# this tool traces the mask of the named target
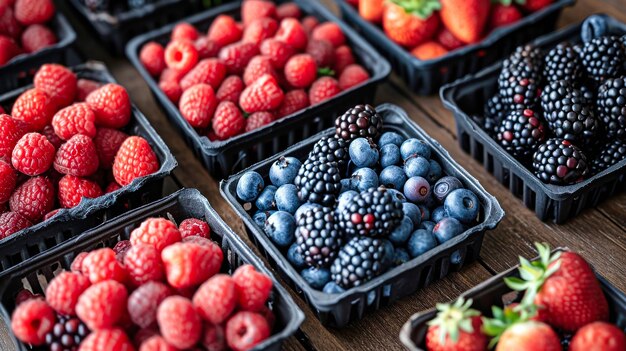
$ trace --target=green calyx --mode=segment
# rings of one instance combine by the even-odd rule
[[[441,9],[441,4],[439,0],[387,0],[403,8],[407,13],[415,15],[422,19],[426,19],[430,17],[434,12]]]
[[[473,301],[470,299],[466,300],[462,297],[452,304],[437,304],[436,306],[438,313],[436,317],[427,324],[430,326],[434,326],[439,327],[439,343],[444,344],[448,336],[451,341],[456,343],[459,339],[461,332],[473,333],[474,329],[472,323],[472,317],[480,315],[480,312],[471,308]]]
[[[482,318],[483,323],[482,330],[484,334],[491,337],[489,348],[493,348],[498,342],[502,334],[510,327],[515,324],[525,322],[536,315],[538,307],[533,304],[526,305],[524,304],[520,304],[512,308],[502,308],[495,306],[492,307],[492,318]]]
[[[327,76],[334,77],[336,73],[335,71],[328,67],[321,67],[323,68],[319,68],[317,74],[318,72],[318,77]]]

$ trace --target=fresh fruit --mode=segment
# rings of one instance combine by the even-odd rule
[[[357,236],[350,240],[339,252],[337,257],[331,267],[332,280],[345,289],[361,285],[382,273],[385,268],[383,262],[383,258],[385,254],[384,244],[382,240],[363,236]]]
[[[371,188],[366,191],[352,198],[342,213],[339,214],[338,222],[341,229],[350,237],[355,236],[387,237],[391,232],[400,222],[403,216],[401,203],[393,198],[389,191],[384,188]]]
[[[347,90],[362,83],[366,81],[370,78],[369,74],[361,65],[356,64],[346,66],[344,70],[341,73],[338,80],[339,86],[342,90]]]
[[[179,296],[170,296],[161,302],[158,308],[157,317],[159,328],[164,339],[172,346],[182,349],[190,348],[200,340],[202,325],[200,318],[191,302],[186,298]]]
[[[58,107],[64,107],[69,105],[74,101],[77,88],[77,79],[75,74],[70,70],[62,65],[54,64],[44,64],[39,69],[35,75],[33,81],[35,88],[40,90],[47,94],[52,99],[54,104]]]
[[[55,150],[54,146],[50,143],[46,137],[38,133],[28,133],[18,140],[13,150],[11,157],[11,161],[14,168],[24,174],[31,176],[37,176],[47,171],[51,166],[54,159]]]
[[[276,17],[276,5],[272,1],[260,0],[247,0],[242,6],[241,11],[241,15],[244,25],[248,25],[257,19],[262,18],[272,18]]]
[[[371,22],[377,23],[381,21],[383,16],[384,10],[384,0],[360,0],[356,3],[358,3],[358,7],[359,15],[365,19]]]
[[[158,159],[152,148],[146,139],[138,136],[130,136],[123,141],[115,157],[112,170],[116,182],[122,186],[126,186],[136,179],[155,173],[160,167]]]
[[[332,209],[326,207],[312,208],[296,219],[298,224],[295,234],[298,247],[298,252],[303,256],[306,263],[310,266],[320,267],[329,266],[336,256],[343,243],[343,238],[336,223]]]
[[[284,69],[285,78],[290,85],[296,88],[305,88],[311,85],[317,77],[317,64],[312,56],[307,54],[299,54],[291,57],[287,62]]]
[[[72,208],[78,206],[83,198],[97,198],[103,194],[99,185],[91,180],[70,175],[66,175],[59,180],[58,189],[58,196],[60,205],[65,208]]]
[[[125,332],[118,328],[107,328],[94,331],[87,336],[81,343],[80,347],[80,351],[133,351],[134,347]]]
[[[50,0],[16,0],[14,6],[15,17],[20,23],[25,25],[38,24],[42,24],[50,20],[54,16],[55,10],[54,3]]]
[[[128,135],[121,131],[109,128],[102,127],[97,129],[95,138],[93,139],[98,156],[100,167],[106,169],[112,168],[116,155],[123,142],[128,138]]]
[[[344,34],[341,28],[338,24],[331,22],[326,22],[319,25],[314,28],[311,34],[311,39],[316,40],[324,40],[330,42],[334,47],[338,47],[344,45],[346,41]]]
[[[626,158],[626,146],[623,141],[619,140],[615,140],[607,144],[601,149],[599,153],[591,162],[591,170],[592,174],[596,174],[618,163]]]
[[[504,149],[516,158],[524,159],[530,157],[533,152],[546,140],[546,132],[542,121],[537,116],[533,110],[528,109],[511,112],[504,118],[496,130],[497,132],[497,140]]]
[[[122,317],[126,309],[127,295],[126,288],[119,282],[112,280],[106,280],[95,284],[86,289],[80,296],[76,305],[76,314],[87,326],[90,330],[105,329],[113,327]]]
[[[91,109],[87,103],[77,103],[64,108],[58,111],[54,116],[51,123],[54,129],[54,133],[63,140],[68,140],[77,134],[81,134],[91,138],[96,137],[97,130],[95,124],[96,119],[95,114]]]
[[[488,340],[486,335],[481,332],[482,322],[480,316],[480,312],[471,308],[472,303],[471,299],[466,301],[461,297],[453,304],[437,304],[437,308],[438,312],[436,318],[430,321],[426,337],[426,346],[428,351],[483,351],[487,349]]]
[[[127,308],[131,321],[142,328],[147,328],[153,326],[157,320],[157,309],[164,299],[172,295],[173,293],[172,289],[163,283],[156,281],[149,281],[140,286],[131,293],[128,299]]]
[[[253,201],[257,198],[261,191],[264,187],[264,183],[263,178],[256,172],[250,171],[243,174],[238,183],[236,191],[238,198],[245,202],[249,202]]]
[[[58,38],[56,36],[54,32],[47,27],[43,25],[38,24],[34,24],[27,27],[22,34],[21,39],[22,46],[23,50],[27,53],[33,53],[48,47],[52,46],[58,42]]]
[[[597,108],[598,116],[602,119],[609,138],[615,137],[621,139],[626,139],[626,77],[612,79],[606,79],[598,89],[597,100]]]
[[[224,47],[228,45],[236,42],[240,40],[243,34],[243,30],[231,16],[225,15],[219,15],[212,23],[209,28],[207,36],[208,40],[214,41],[219,47]]]
[[[145,244],[153,246],[160,252],[166,247],[182,240],[180,233],[175,224],[168,220],[163,218],[149,218],[142,222],[140,226],[132,231],[130,235],[130,242],[134,245]]]
[[[584,68],[578,55],[572,46],[567,42],[560,43],[548,52],[545,57],[545,66],[544,70],[546,80],[551,82],[554,81],[565,80],[573,83],[582,79]]]
[[[291,18],[286,18],[281,21],[279,28],[275,36],[275,39],[283,42],[291,46],[297,50],[302,50],[306,48],[308,41],[308,36],[304,29],[302,25],[298,20]]]
[[[99,88],[87,96],[86,102],[96,115],[96,125],[118,129],[124,127],[129,123],[131,114],[131,104],[129,96],[125,88],[115,83],[109,83]]]
[[[243,78],[245,85],[249,85],[253,83],[256,79],[260,78],[263,74],[269,74],[278,79],[278,76],[275,71],[269,58],[264,56],[259,55],[252,58],[248,64],[244,71]],[[236,103],[238,101],[232,101]]]
[[[212,87],[207,84],[197,84],[184,91],[180,99],[179,106],[181,114],[190,125],[194,127],[201,128],[207,127],[210,123],[218,103]]]
[[[45,294],[47,303],[56,311],[61,314],[71,316],[75,315],[75,308],[80,296],[90,285],[89,279],[79,273],[63,272],[50,281]]]
[[[124,283],[126,279],[126,272],[122,263],[117,260],[115,251],[109,248],[103,248],[97,250],[91,251],[84,259],[81,265],[81,270],[89,279],[92,284],[108,280],[113,280],[122,283]]]
[[[274,121],[274,117],[272,113],[268,112],[257,112],[250,115],[246,120],[245,131],[248,132],[253,130],[258,129]]]
[[[47,177],[41,176],[28,179],[14,190],[9,201],[9,206],[11,211],[18,213],[27,219],[32,222],[38,222],[47,213],[53,209],[55,200],[55,190],[51,181]]]
[[[533,157],[533,169],[538,178],[545,183],[561,185],[573,184],[582,181],[589,172],[587,156],[577,147],[566,140],[554,138],[548,140],[538,148]]]
[[[526,351],[531,350],[558,351],[562,350],[560,341],[556,333],[547,324],[535,321],[528,321],[515,324],[508,328],[501,336],[495,350],[498,351]]]
[[[250,312],[243,311],[237,313],[227,321],[225,328],[226,339],[229,347],[235,351],[243,351],[251,349],[262,341],[269,337],[271,331],[266,319],[259,314]]]
[[[26,123],[30,131],[41,131],[51,121],[53,116],[56,111],[56,107],[51,97],[41,90],[36,88],[33,88],[26,91],[20,95],[14,103],[12,108],[11,115],[15,120],[18,120]]]
[[[223,256],[222,252],[217,244],[207,239],[205,244],[201,244],[190,242],[175,243],[164,248],[161,253],[161,257],[165,269],[165,273],[167,281],[170,285],[176,288],[188,288],[197,286],[211,277],[219,271]]]
[[[522,19],[523,15],[513,4],[507,5],[496,3],[491,8],[491,13],[488,19],[487,28],[493,29],[509,25],[517,22]]]
[[[162,45],[156,42],[149,42],[142,47],[139,56],[140,61],[144,66],[148,72],[153,76],[158,76],[164,71],[167,66],[165,59],[165,50]]]
[[[440,22],[439,17],[435,11],[441,8],[439,1],[408,2],[393,0],[385,5],[383,12],[382,24],[386,35],[393,41],[400,45],[408,48],[412,48],[429,39],[434,35]]]
[[[233,75],[225,78],[219,88],[215,94],[215,97],[220,101],[230,101],[234,103],[238,103],[241,92],[244,90],[245,86],[241,78]]]
[[[481,39],[484,28],[486,24],[490,9],[490,2],[487,0],[442,0],[440,12],[441,20],[448,30],[458,39],[465,43],[475,43]]]
[[[382,118],[371,105],[358,105],[350,109],[337,119],[335,123],[336,131],[336,135],[349,142],[359,137],[368,137],[374,139],[378,137],[382,130]]]
[[[446,54],[448,50],[440,44],[436,42],[432,41],[427,41],[417,46],[412,50],[411,49],[411,54],[421,60],[429,60],[437,58]]]
[[[278,22],[272,18],[266,17],[258,18],[254,20],[248,25],[245,28],[243,35],[242,42],[248,42],[253,43],[258,46],[264,40],[272,37],[277,32],[278,28]]]
[[[212,120],[212,128],[218,138],[226,139],[236,135],[245,127],[246,121],[242,113],[239,109],[236,104],[230,101],[223,101],[218,106]]]
[[[179,229],[181,236],[183,239],[190,236],[199,236],[210,240],[210,235],[211,231],[210,228],[206,222],[202,220],[194,218],[189,218],[182,221],[179,225]]]
[[[11,320],[11,329],[17,338],[24,342],[35,345],[43,345],[45,342],[45,336],[53,327],[56,321],[56,316],[54,311],[46,302],[41,299],[30,299],[18,305],[13,314]]]
[[[214,58],[200,60],[181,80],[180,83],[181,90],[185,91],[198,84],[209,84],[215,91],[219,87],[226,76],[227,70],[226,66],[218,60]]]
[[[623,331],[615,325],[604,322],[595,322],[588,324],[577,331],[570,343],[570,350],[575,351],[621,351],[626,349],[626,338]]]
[[[626,49],[617,36],[604,36],[602,37],[594,38],[584,44],[580,54],[582,63],[586,70],[589,77],[598,82],[601,82],[608,78],[618,78],[623,72],[623,67],[622,63],[626,58]]]
[[[54,167],[56,171],[62,174],[84,177],[92,175],[98,170],[99,161],[96,148],[91,138],[81,134],[77,134],[71,138],[59,148],[56,154],[54,162]]]
[[[161,281],[164,276],[163,266],[159,252],[154,246],[141,244],[131,246],[124,255],[123,262],[124,266],[128,274],[129,281],[136,286],[140,286],[149,281]]]
[[[200,317],[212,324],[220,324],[225,321],[233,312],[237,304],[237,294],[236,283],[230,276],[222,274],[217,274],[201,285],[193,296],[193,304]]]
[[[65,348],[77,348],[90,333],[86,325],[77,318],[58,315],[58,319],[51,332],[46,335],[46,344],[50,350],[62,350]]]
[[[298,195],[301,200],[320,204],[324,206],[328,206],[332,205],[339,194],[341,186],[340,182],[341,178],[338,167],[337,162],[326,162],[318,160],[314,160],[304,164],[299,170],[294,182],[299,191]]]
[[[188,72],[195,66],[199,59],[199,55],[197,50],[192,42],[184,40],[180,40],[176,41],[173,41],[168,44],[165,49],[165,61],[168,67],[176,70],[182,73],[184,72]]]
[[[250,113],[272,110],[278,108],[282,102],[284,94],[278,83],[274,77],[268,74],[265,74],[243,90],[239,100],[239,105],[245,112]]]

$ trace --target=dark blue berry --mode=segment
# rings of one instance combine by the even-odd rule
[[[421,156],[427,159],[429,159],[431,155],[431,148],[423,141],[414,138],[410,138],[403,142],[400,147],[401,156],[405,160],[412,156]]]
[[[467,189],[456,189],[447,196],[444,202],[444,206],[447,214],[451,217],[455,218],[461,222],[467,224],[474,222],[477,218],[480,208],[480,203],[476,195],[471,191]]]
[[[443,171],[441,165],[436,161],[431,159],[429,162],[430,166],[429,168],[429,172],[427,178],[431,184],[434,184],[437,180],[441,178]]]
[[[461,254],[459,250],[457,250],[453,252],[450,258],[450,263],[456,265],[458,265],[462,263],[462,258]]]
[[[429,197],[430,193],[430,184],[425,178],[416,176],[417,177],[412,177],[407,180],[403,188],[404,194],[409,201],[416,202],[423,202]]]
[[[420,209],[421,217],[421,222],[430,220],[431,216],[431,212],[429,208],[426,206],[422,204],[418,205],[418,207]]]
[[[407,176],[408,177],[419,176],[423,177],[427,177],[430,169],[430,165],[429,161],[425,158],[421,156],[415,156],[417,157],[412,157],[405,161],[404,170]]]
[[[413,231],[413,226],[414,228],[413,222],[410,218],[405,215],[402,220],[400,224],[393,230],[388,238],[394,245],[402,245],[406,242]]]
[[[407,200],[403,193],[399,190],[395,189],[387,189],[387,191],[391,194],[394,199],[403,203],[407,202]]]
[[[437,223],[433,229],[433,234],[436,238],[439,243],[441,244],[453,238],[463,232],[464,229],[463,226],[456,218],[446,217]]]
[[[298,245],[297,243],[293,243],[289,248],[287,252],[287,258],[294,268],[298,269],[298,270],[305,267],[306,265],[304,257],[298,252]]]
[[[392,266],[394,254],[395,249],[394,248],[393,244],[388,240],[382,240],[383,242],[383,246],[385,251],[384,254],[382,261],[383,267],[384,265],[384,270]]]
[[[345,179],[341,179],[341,187],[340,194],[350,190],[354,190],[352,187],[352,183],[350,178],[343,178]]]
[[[256,200],[256,206],[258,210],[263,211],[274,210],[276,209],[275,196],[276,191],[277,187],[273,185],[267,185],[263,190]]]
[[[418,229],[412,233],[407,245],[407,250],[411,256],[411,257],[415,258],[437,246],[437,241],[431,232],[424,229]]]
[[[336,213],[340,213],[349,205],[350,201],[354,196],[358,195],[358,192],[354,191],[355,190],[351,190],[341,194],[338,199],[336,210]]]
[[[429,221],[424,221],[419,225],[419,229],[424,229],[430,232],[432,232],[436,224],[435,222]]]
[[[405,140],[405,138],[395,132],[386,132],[381,135],[381,136],[378,143],[380,147],[390,144],[396,145],[396,146],[400,147]]]
[[[443,202],[450,192],[463,187],[462,183],[458,178],[451,176],[446,176],[439,179],[435,184],[432,191],[435,197],[439,202]]]
[[[331,277],[330,271],[326,268],[320,268],[310,267],[301,271],[301,275],[308,284],[313,288],[317,290],[320,290],[330,281]]]
[[[330,281],[324,285],[323,292],[327,294],[340,294],[346,291],[344,289],[336,283],[334,281]]]
[[[399,147],[393,144],[388,144],[381,147],[380,154],[380,165],[384,168],[392,165],[396,165],[400,164],[402,160],[401,157]]]
[[[408,202],[404,202],[403,205],[403,211],[405,216],[411,219],[414,228],[416,228],[420,225],[421,221],[421,212],[418,206],[412,203]]]
[[[298,173],[298,171],[302,164],[297,158],[293,157],[285,157],[283,156],[273,163],[270,169],[269,174],[270,179],[273,185],[279,187],[285,184],[293,184],[294,180]]]
[[[376,188],[379,184],[379,180],[378,176],[376,172],[370,168],[364,167],[365,168],[360,168],[353,172],[350,179],[351,183],[351,189],[355,190],[359,192],[365,191],[370,188]]]
[[[259,173],[252,171],[248,171],[242,175],[237,184],[236,191],[237,195],[239,199],[245,202],[252,202],[257,198],[264,187],[264,183],[263,179]]]
[[[380,184],[388,188],[400,190],[403,189],[404,185],[407,180],[407,178],[402,168],[396,165],[392,165],[383,169],[380,174],[379,178]]]
[[[267,220],[272,214],[276,212],[275,210],[271,210],[269,211],[258,211],[253,215],[253,219],[257,225],[258,225],[264,229],[265,223]]]
[[[296,211],[294,216],[296,220],[303,214],[307,211],[314,208],[318,207],[322,207],[321,205],[313,203],[304,203],[306,204],[302,204]]]
[[[431,216],[431,220],[435,222],[439,222],[440,221],[444,218],[447,217],[445,210],[443,206],[439,206],[432,211]]]
[[[269,238],[277,245],[285,248],[291,245],[295,240],[295,236],[296,222],[294,217],[290,213],[283,211],[277,211],[270,216],[265,223],[265,231]]]
[[[405,249],[401,248],[396,248],[394,252],[394,256],[393,263],[394,266],[398,266],[409,261],[411,258],[409,254]]]
[[[376,165],[379,159],[379,152],[375,143],[373,143],[371,139],[357,138],[351,142],[349,148],[349,152],[350,158],[354,164],[358,167],[372,167]]]
[[[279,211],[285,211],[294,214],[299,207],[302,203],[298,196],[298,190],[296,186],[292,184],[284,184],[277,189],[275,195],[275,199],[276,205]]]

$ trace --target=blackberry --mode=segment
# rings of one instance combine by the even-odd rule
[[[499,93],[502,102],[507,109],[511,110],[532,109],[536,107],[539,101],[540,88],[537,82],[534,78],[529,77],[528,72],[503,69],[499,78]]]
[[[340,138],[334,137],[323,137],[314,145],[313,150],[309,153],[308,160],[318,160],[330,162],[336,162],[342,174],[347,168],[348,163],[350,159],[347,146],[348,146],[346,141]]]
[[[544,77],[549,82],[561,80],[568,80],[574,82],[579,81],[582,77],[583,69],[578,54],[567,41],[559,44],[548,52],[545,58],[544,69]]]
[[[485,106],[482,118],[476,117],[474,118],[477,123],[490,135],[495,135],[497,127],[506,116],[508,110],[502,102],[500,96],[497,94],[490,98],[487,102]]]
[[[592,174],[596,174],[618,163],[626,158],[626,142],[619,140],[615,140],[604,146],[604,147],[595,158],[591,161],[591,170]]]
[[[367,104],[365,105],[358,105],[350,109],[335,120],[336,132],[336,136],[345,140],[349,143],[353,140],[360,137],[370,138],[374,140],[379,136],[382,131],[383,125],[383,118],[376,112],[375,108]]]
[[[527,109],[524,110],[512,111],[501,123],[498,128],[496,139],[501,146],[514,157],[524,160],[531,156],[540,144],[545,140],[546,136],[545,128],[540,118],[536,116],[533,110]]]
[[[567,185],[576,183],[584,179],[589,172],[587,157],[577,146],[566,140],[557,138],[550,139],[538,148],[533,157],[533,168],[534,172],[539,179],[545,183],[560,185]]]
[[[504,62],[505,67],[518,66],[521,64],[526,65],[530,64],[533,70],[539,73],[543,70],[544,58],[541,49],[531,44],[526,45],[517,47],[515,51]]]
[[[347,289],[364,284],[379,275],[383,273],[386,267],[384,262],[385,252],[385,245],[383,240],[366,237],[354,237],[338,252],[337,258],[333,262],[330,269],[331,273],[331,279],[343,288]]]
[[[581,54],[581,61],[586,70],[588,76],[597,82],[600,82],[608,78],[614,78],[619,76],[623,71],[623,63],[626,59],[626,55],[624,46],[617,36],[605,36],[603,37],[595,38],[584,44]]]
[[[109,0],[84,0],[84,3],[87,8],[92,11],[107,11],[109,7]]]
[[[79,345],[86,337],[89,333],[89,331],[85,324],[75,317],[71,317],[58,315],[57,321],[50,332],[45,337],[45,341],[50,351],[75,351],[79,349]]]
[[[306,162],[300,168],[294,182],[298,189],[298,195],[301,201],[316,203],[326,206],[332,206],[335,202],[336,198],[339,194],[341,187],[341,177],[339,169],[336,162],[330,162],[315,160],[310,162]]]
[[[297,226],[295,234],[298,247],[298,252],[302,255],[309,266],[320,267],[326,267],[330,265],[336,256],[343,243],[342,236],[336,223],[334,218],[333,209],[326,207],[313,207],[300,216],[297,220]]]
[[[612,138],[616,137],[622,139],[626,139],[626,77],[612,79],[608,79],[598,88],[597,105],[597,111],[599,116],[606,126],[608,137]]]
[[[381,237],[387,237],[391,232],[401,221],[403,217],[402,202],[393,196],[392,192],[382,186],[378,188],[371,188],[351,198],[342,211],[338,215],[338,222],[339,226],[348,237],[358,236]]]

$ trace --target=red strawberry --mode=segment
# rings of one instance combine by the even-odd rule
[[[440,15],[443,23],[450,31],[457,38],[463,42],[468,43],[473,43],[477,42],[481,39],[489,15],[490,5],[490,0],[441,0],[441,6]]]
[[[182,115],[191,126],[197,128],[206,128],[210,123],[218,102],[216,98],[212,86],[205,84],[197,84],[184,91],[180,99],[179,108]]]
[[[57,43],[58,39],[53,31],[47,27],[43,25],[38,24],[34,24],[27,27],[25,31],[22,33],[21,40],[23,50],[27,53],[32,53],[53,45]]]
[[[274,120],[272,113],[268,112],[257,112],[250,115],[246,120],[245,131],[248,132],[259,128],[270,123]]]
[[[290,18],[288,17],[299,19],[302,15],[302,13],[299,7],[296,3],[291,2],[287,2],[280,5],[276,7],[277,17],[280,21],[281,20],[285,18]]]
[[[358,9],[360,16],[367,20],[371,22],[378,23],[382,20],[383,13],[384,9],[384,0],[358,0]]]
[[[255,56],[248,64],[244,71],[243,80],[246,86],[251,85],[254,81],[260,77],[265,74],[269,74],[277,78],[278,77],[273,67],[269,58],[265,56]]]
[[[605,322],[595,322],[587,325],[582,328],[576,333],[571,341],[569,351],[622,351],[626,350],[626,338],[622,330],[616,326]]]
[[[305,49],[308,41],[308,36],[305,30],[301,24],[297,19],[291,18],[286,18],[281,21],[279,29],[275,36],[275,39],[282,41],[292,46],[297,50],[301,50]]]
[[[370,77],[368,72],[361,66],[357,64],[353,64],[346,67],[341,74],[339,78],[339,85],[342,90],[346,90],[363,82],[367,81]]]
[[[208,31],[208,35],[207,36],[208,40],[214,41],[220,48],[238,41],[242,38],[243,31],[236,21],[231,16],[225,15],[220,15],[213,21]]]
[[[252,113],[260,111],[266,111],[275,109],[279,107],[285,95],[274,77],[268,74],[265,74],[259,78],[251,85],[245,88],[240,97],[239,104],[242,109],[248,113]]]
[[[436,42],[432,41],[428,41],[421,44],[416,47],[412,50],[411,49],[411,54],[421,60],[429,60],[437,58],[444,55],[448,53],[448,50],[440,44]]]
[[[313,57],[308,54],[299,54],[291,57],[286,63],[284,71],[285,77],[288,83],[295,88],[305,88],[311,85],[317,76],[317,66]]]
[[[439,2],[430,0],[422,2],[420,7],[412,7],[408,8],[403,6],[404,2],[399,0],[393,0],[385,6],[382,19],[384,31],[390,39],[400,45],[411,48],[431,38],[435,33],[439,24],[439,18],[433,11],[439,9]]]
[[[310,105],[308,95],[305,90],[300,89],[298,90],[292,90],[286,93],[284,97],[283,101],[277,111],[277,118],[282,118],[307,107]]]
[[[227,46],[221,49],[217,57],[227,66],[230,73],[233,74],[241,74],[251,59],[259,53],[259,49],[257,45],[250,43],[239,42]]]
[[[309,96],[310,104],[313,105],[317,104],[329,99],[342,91],[337,80],[331,77],[326,76],[320,78],[313,83],[309,91]]]
[[[534,12],[539,10],[550,5],[554,1],[552,0],[525,0],[519,1],[522,3],[522,7],[527,11]]]
[[[454,50],[461,47],[465,45],[465,44],[456,38],[448,29],[444,27],[439,32],[436,37],[438,42],[449,51]]]
[[[184,76],[180,82],[180,87],[184,91],[197,84],[203,83],[211,86],[214,90],[219,87],[226,75],[227,69],[225,65],[217,59],[212,58],[210,59],[204,59],[198,62],[196,66]]]
[[[428,323],[429,327],[426,336],[426,346],[428,351],[486,351],[488,340],[486,335],[481,332],[482,323],[479,311],[470,308],[472,304],[472,300],[465,300],[462,297],[453,304],[437,304],[438,313],[435,319]]]
[[[295,50],[289,45],[281,41],[274,39],[267,39],[262,42],[260,46],[260,53],[265,56],[267,56],[275,69],[283,69],[285,64],[290,57],[295,53]]]
[[[512,24],[520,20],[523,16],[519,10],[515,6],[511,5],[503,5],[498,3],[493,5],[489,19],[488,24],[488,29],[493,29],[504,26]]]
[[[182,40],[186,40],[195,41],[199,36],[198,32],[194,26],[188,23],[183,22],[176,25],[173,30],[171,36],[171,41]]]
[[[533,321],[527,321],[514,324],[503,333],[500,338],[495,351],[562,351],[560,340],[552,328],[545,323]]]
[[[140,61],[149,73],[153,76],[159,76],[167,66],[165,62],[164,49],[162,45],[156,42],[149,42],[142,47],[139,57]]]
[[[254,44],[259,45],[262,41],[271,37],[275,34],[278,29],[278,22],[271,18],[258,18],[250,23],[244,30],[242,42],[249,42]]]
[[[336,74],[341,74],[345,68],[349,65],[354,64],[356,61],[353,55],[352,51],[350,47],[346,45],[340,47],[335,50],[334,59],[334,63],[333,68]]]
[[[341,28],[336,23],[332,22],[325,22],[315,27],[312,32],[311,38],[315,40],[325,40],[330,42],[334,47],[338,47],[345,44],[346,39]]]
[[[267,17],[272,18],[276,18],[276,7],[274,3],[270,1],[260,0],[247,0],[242,4],[241,11],[242,23],[246,26],[253,22],[255,19]]]
[[[241,93],[245,87],[243,82],[241,78],[237,76],[233,75],[228,77],[223,81],[215,95],[219,101],[230,101],[236,103],[238,103]]]
[[[246,121],[242,113],[235,103],[228,101],[223,101],[218,106],[212,120],[212,128],[218,138],[226,139],[236,135],[244,128]]]
[[[184,73],[189,72],[196,64],[198,62],[199,56],[198,52],[193,42],[182,40],[177,41],[171,41],[167,46],[165,50],[165,61],[168,67]]]

